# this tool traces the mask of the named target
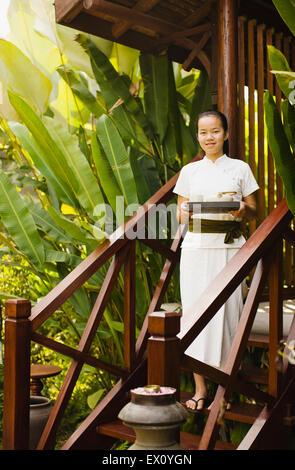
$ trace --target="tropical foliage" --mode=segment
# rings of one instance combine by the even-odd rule
[[[268,46],[268,54],[272,70],[275,75],[280,88],[285,98],[281,104],[281,113],[279,110],[272,95],[267,91],[265,92],[264,103],[269,144],[273,154],[276,168],[285,186],[288,205],[293,214],[295,215],[295,162],[294,158],[295,150],[295,111],[294,107],[295,103],[294,97],[295,93],[295,72],[292,71],[285,57],[279,50],[272,46]],[[295,30],[295,6],[293,0],[273,0],[273,2],[294,36]]]
[[[207,74],[196,72],[184,73],[178,64],[171,63],[166,56],[155,57],[56,25],[54,21],[54,10],[50,1],[11,0],[9,14],[12,36],[10,41],[0,40],[0,77],[3,95],[0,114],[2,156],[0,162],[0,249],[1,263],[30,275],[30,289],[24,293],[34,304],[59,282],[145,201],[199,151],[194,131],[196,114],[211,105]],[[108,267],[106,264],[41,327],[61,341],[77,345]],[[104,359],[118,364],[123,361],[122,341],[123,278],[119,276],[118,284],[107,307],[92,348]],[[137,247],[137,312],[139,328],[146,313],[152,293],[162,268],[162,257],[150,249]],[[92,408],[113,380],[96,372],[99,389],[89,403]],[[174,301],[178,291],[178,273],[173,278],[167,300]],[[0,293],[3,299],[17,294],[13,291]],[[110,221],[109,206],[114,216]],[[40,352],[38,348],[32,352],[37,356]]]

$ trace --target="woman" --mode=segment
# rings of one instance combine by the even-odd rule
[[[208,200],[220,193],[232,193],[234,201],[240,201],[239,210],[224,214],[197,214],[193,217],[202,218],[197,227],[203,226],[197,230],[190,219],[189,229],[183,239],[180,266],[180,282],[182,309],[181,330],[179,336],[182,337],[193,323],[194,319],[192,311],[202,293],[238,250],[246,242],[239,228],[239,222],[243,219],[250,220],[256,216],[256,203],[254,192],[259,188],[248,164],[238,159],[229,158],[226,154],[228,145],[228,124],[225,116],[218,111],[206,111],[199,116],[197,122],[197,138],[205,154],[202,160],[188,164],[181,171],[174,191],[178,196],[178,216],[180,223],[188,223],[190,215],[186,201]],[[240,285],[188,348],[186,354],[196,359],[218,368],[222,368],[225,364],[233,340],[243,306],[243,285]],[[204,407],[207,401],[207,389],[204,377],[194,373],[195,387],[194,397],[186,402],[187,409],[198,411]],[[230,225],[231,229],[226,234],[224,227],[220,229],[220,221],[227,221],[225,225]],[[214,224],[211,229],[206,226]]]

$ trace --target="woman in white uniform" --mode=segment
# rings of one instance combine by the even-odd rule
[[[238,159],[229,158],[226,154],[228,145],[228,128],[227,121],[224,115],[218,111],[207,111],[198,116],[197,127],[197,138],[206,155],[202,160],[190,163],[182,168],[177,182],[174,191],[178,196],[178,216],[180,223],[189,223],[190,214],[188,210],[187,201],[209,200],[221,193],[232,193],[234,201],[240,201],[239,210],[224,214],[196,214],[194,217],[203,219],[197,224],[193,224],[190,218],[189,228],[182,243],[180,267],[180,281],[182,312],[180,337],[184,336],[195,320],[194,307],[202,293],[232,257],[245,242],[239,223],[242,219],[250,220],[256,216],[256,201],[254,193],[259,187],[248,164]],[[237,327],[243,305],[243,285],[240,285],[203,330],[187,349],[186,354],[196,359],[218,368],[222,368],[225,364]],[[204,377],[194,373],[195,391],[193,398],[185,403],[188,409],[197,411],[203,408],[207,401],[207,389]]]

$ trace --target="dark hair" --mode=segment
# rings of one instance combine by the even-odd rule
[[[221,112],[217,110],[208,110],[199,114],[196,124],[197,130],[198,128],[198,123],[201,117],[210,116],[212,115],[217,117],[220,119],[225,133],[228,131],[228,122],[226,116]],[[223,151],[226,155],[227,154],[229,153],[229,147],[228,138],[224,143],[223,147]]]

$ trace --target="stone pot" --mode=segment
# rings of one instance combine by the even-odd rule
[[[40,439],[42,433],[49,416],[52,408],[51,401],[49,398],[42,396],[30,396],[30,439],[29,448],[32,450],[36,448]]]
[[[122,420],[124,424],[134,429],[136,436],[136,440],[134,444],[129,447],[129,450],[177,450],[181,449],[178,440],[180,425],[184,423],[188,417],[188,413],[180,403],[176,401],[176,389],[167,387],[148,386],[131,390],[131,401],[123,407],[118,416]],[[154,387],[153,391],[147,391]],[[155,387],[158,387],[158,391],[155,391]]]

